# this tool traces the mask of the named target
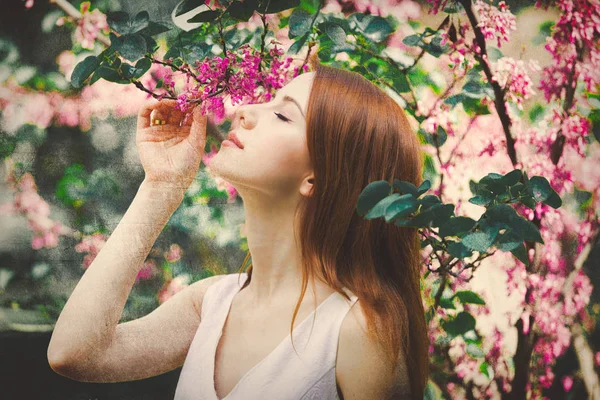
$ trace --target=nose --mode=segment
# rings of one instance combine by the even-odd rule
[[[244,129],[248,129],[247,126],[251,121],[252,119],[251,114],[248,107],[250,105],[246,104],[245,105],[239,106],[235,113],[236,117],[234,120],[233,127],[234,129],[238,127],[243,125]]]

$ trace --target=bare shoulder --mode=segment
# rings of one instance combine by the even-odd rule
[[[399,367],[394,371],[395,366],[386,361],[386,351],[381,344],[372,340],[367,334],[367,325],[366,316],[358,300],[349,311],[343,321],[340,330],[336,367],[336,378],[343,395],[344,400],[362,399],[366,400],[373,399],[411,399],[404,393],[408,388],[408,374],[403,354],[398,359]]]
[[[219,274],[202,279],[195,282],[190,285],[192,291],[193,303],[197,313],[199,315],[201,314],[202,304],[204,296],[208,288],[225,277],[238,274]]]

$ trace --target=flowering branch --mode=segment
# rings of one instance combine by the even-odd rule
[[[515,142],[511,134],[510,128],[512,123],[506,107],[505,92],[493,78],[493,74],[489,65],[485,38],[479,25],[472,7],[472,0],[458,0],[465,10],[470,23],[475,33],[475,44],[479,47],[479,51],[475,51],[474,55],[477,59],[482,67],[486,77],[494,92],[494,103],[500,120],[502,125],[506,140],[507,152],[513,166],[517,166],[517,158],[515,146]]]
[[[576,76],[576,70],[577,62],[573,60],[571,68],[567,76],[567,80],[565,86],[565,100],[563,104],[563,109],[564,113],[568,113],[573,106],[576,89],[576,84],[575,80]],[[557,134],[557,136],[551,147],[551,160],[556,166],[562,155],[566,138],[561,129]],[[584,48],[576,43],[575,46],[577,54],[577,61],[582,63],[583,59]]]

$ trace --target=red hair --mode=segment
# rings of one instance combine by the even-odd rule
[[[392,184],[395,179],[411,182],[418,187],[422,181],[422,153],[416,133],[411,129],[403,109],[386,93],[360,74],[323,65],[314,54],[308,62],[315,74],[308,103],[306,121],[308,150],[314,173],[313,195],[302,199],[296,210],[297,232],[302,251],[302,291],[294,312],[290,330],[290,335],[309,280],[318,279],[348,298],[341,288],[346,287],[357,296],[368,324],[368,336],[383,345],[393,365],[403,354],[408,367],[411,395],[414,399],[423,399],[429,372],[429,345],[420,278],[422,262],[418,232],[416,228],[400,227],[380,219],[367,220],[356,213],[358,196],[371,181],[385,180]],[[249,263],[245,287],[250,283],[252,272],[251,255],[248,251],[239,272]]]

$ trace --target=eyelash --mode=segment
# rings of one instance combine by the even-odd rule
[[[281,114],[276,112],[274,114],[279,118],[285,122],[289,122],[290,120]]]

